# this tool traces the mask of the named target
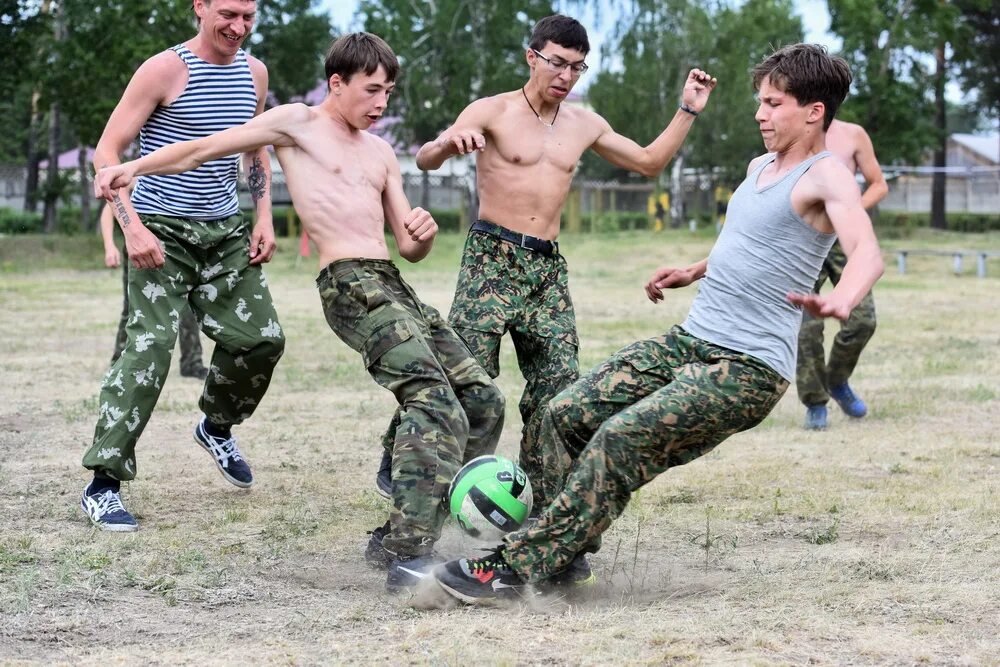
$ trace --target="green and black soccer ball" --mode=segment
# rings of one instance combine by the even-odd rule
[[[482,539],[497,539],[506,533],[519,529],[526,521],[532,509],[532,492],[530,482],[525,472],[514,462],[499,456],[487,455],[472,459],[461,468],[452,481],[448,493],[449,510],[462,529],[471,536]]]

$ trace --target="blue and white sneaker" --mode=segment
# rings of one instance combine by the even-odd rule
[[[91,494],[92,481],[85,489],[81,501],[81,507],[95,526],[103,530],[115,532],[132,532],[138,529],[137,521],[124,507],[121,501],[120,493],[111,489],[107,489]]]
[[[830,395],[848,416],[859,419],[867,415],[867,407],[863,400],[854,393],[847,382],[840,385],[830,387],[829,392]]]
[[[220,472],[225,479],[234,485],[243,488],[250,488],[253,483],[253,477],[250,467],[243,458],[237,445],[235,437],[224,438],[211,435],[205,428],[205,419],[203,418],[197,426],[194,432],[194,440],[205,450],[212,455]]]

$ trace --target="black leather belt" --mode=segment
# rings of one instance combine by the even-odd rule
[[[492,235],[519,246],[549,256],[558,253],[558,243],[515,232],[485,220],[477,220],[471,226],[470,231],[481,232]]]

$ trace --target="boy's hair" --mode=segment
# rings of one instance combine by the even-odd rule
[[[325,71],[327,80],[335,74],[339,74],[344,82],[348,83],[353,75],[359,72],[369,75],[373,74],[381,64],[389,81],[395,81],[399,71],[399,63],[393,51],[385,41],[376,35],[364,31],[341,36],[333,42],[327,54],[325,62]]]
[[[800,43],[781,48],[753,68],[752,72],[754,89],[758,91],[764,78],[769,78],[771,85],[793,96],[800,106],[815,102],[822,102],[825,107],[823,131],[828,129],[838,109],[848,93],[852,79],[850,68],[843,58],[830,55],[825,47],[817,44],[804,44]]]
[[[576,50],[586,55],[591,50],[586,30],[576,19],[559,14],[544,17],[535,24],[529,43],[529,47],[539,51],[550,41],[563,47]]]

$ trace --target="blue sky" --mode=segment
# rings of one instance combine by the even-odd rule
[[[830,20],[825,0],[795,0],[797,11],[803,18],[807,41],[826,45],[832,51],[837,51],[840,47],[840,41],[828,32]],[[361,26],[353,23],[353,16],[359,4],[359,0],[322,0],[319,5],[329,11],[335,26],[340,29],[360,29]],[[577,16],[588,29],[591,45],[591,55],[587,60],[597,69],[600,65],[600,47],[606,32],[614,21],[614,17],[605,11],[600,26],[596,26],[592,16]]]

